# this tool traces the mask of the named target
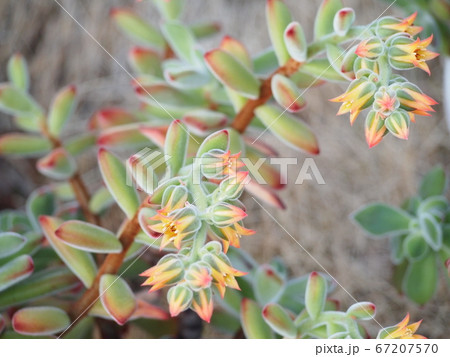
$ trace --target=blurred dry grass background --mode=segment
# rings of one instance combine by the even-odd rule
[[[420,117],[413,126],[409,141],[405,142],[388,137],[378,146],[370,150],[365,145],[362,118],[351,128],[346,117],[336,117],[337,106],[327,101],[344,90],[344,86],[328,85],[307,91],[308,108],[300,115],[313,127],[320,140],[321,154],[315,159],[327,185],[306,182],[299,186],[293,184],[299,169],[291,167],[291,182],[282,194],[288,209],[282,212],[267,208],[285,228],[359,301],[370,300],[378,306],[377,320],[383,325],[397,323],[408,310],[414,320],[424,319],[420,332],[432,338],[450,338],[450,306],[447,289],[442,288],[434,299],[424,307],[418,307],[397,293],[390,283],[391,269],[387,240],[370,241],[348,220],[348,215],[361,205],[374,200],[400,205],[402,199],[415,192],[421,175],[436,163],[441,163],[450,175],[449,134],[444,123],[441,106],[437,106],[437,112],[430,118]],[[57,89],[68,83],[75,83],[80,87],[81,97],[74,126],[79,129],[94,110],[107,105],[138,105],[129,86],[130,79],[116,63],[52,0],[1,0],[0,5],[0,78],[4,81],[6,61],[13,52],[22,52],[31,65],[32,93],[43,103],[48,103]],[[216,20],[222,22],[223,32],[240,39],[253,53],[266,48],[269,44],[264,15],[265,0],[189,0],[185,16],[186,22],[199,22],[203,20]],[[258,230],[258,234],[244,239],[244,246],[263,263],[277,255],[283,256],[296,276],[321,268],[248,196],[247,205],[252,213],[248,219],[248,226]],[[130,42],[114,28],[108,17],[109,9],[114,6],[131,6],[154,22],[159,20],[150,5],[129,0],[123,1],[60,0],[70,13],[107,49],[124,65]],[[25,161],[13,166],[2,159],[0,166],[2,183],[0,194],[17,192],[17,196],[31,188],[36,180],[23,180],[19,185],[17,178],[33,174],[32,164]],[[407,74],[429,95],[442,103],[441,85],[442,71],[437,60],[433,62],[431,78],[419,70]],[[302,23],[308,34],[312,35],[312,24],[315,11],[321,0],[287,0],[295,18]],[[386,3],[373,0],[345,0],[345,4],[355,8],[359,25],[374,19],[386,9]],[[99,177],[92,160],[82,161],[89,184],[98,185]],[[284,156],[298,157],[300,164],[305,156],[289,149],[266,134],[262,140],[273,142]],[[344,308],[354,301],[339,287],[333,296],[341,298]],[[219,44],[220,36],[205,41],[205,48]],[[5,117],[0,122],[0,130],[11,130]],[[369,329],[372,333],[379,328],[371,322]],[[391,8],[385,14],[398,14],[397,9]],[[2,202],[2,206],[7,206],[10,202]]]

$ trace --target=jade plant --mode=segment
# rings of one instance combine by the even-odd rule
[[[425,175],[420,185],[418,194],[406,200],[400,208],[381,203],[370,204],[358,210],[353,216],[355,222],[375,239],[387,237],[390,241],[391,259],[395,266],[394,275],[394,282],[398,289],[418,304],[424,304],[432,298],[437,290],[440,270],[444,270],[444,276],[447,277],[445,266],[450,258],[450,206],[445,194],[447,183],[444,170],[440,167],[436,167]],[[450,280],[446,279],[449,286]]]
[[[438,55],[427,48],[433,38],[419,39],[414,14],[407,18],[382,17],[366,26],[354,26],[355,13],[337,0],[323,0],[315,20],[313,41],[307,41],[300,23],[293,21],[289,10],[281,0],[268,0],[265,8],[272,47],[262,53],[252,56],[240,41],[225,35],[218,48],[205,53],[198,40],[219,31],[216,23],[185,25],[179,19],[184,4],[183,0],[153,0],[163,19],[158,29],[128,9],[112,9],[111,16],[120,29],[137,43],[128,56],[133,76],[132,86],[141,105],[136,109],[106,107],[93,114],[86,129],[71,135],[65,126],[74,115],[77,101],[77,88],[72,84],[59,91],[46,111],[31,95],[26,60],[18,53],[11,58],[7,68],[8,82],[0,84],[0,110],[11,115],[18,131],[0,137],[0,154],[36,160],[36,168],[49,182],[32,192],[23,209],[0,212],[0,332],[3,337],[37,336],[80,337],[123,335],[127,330],[116,326],[135,325],[147,330],[153,336],[179,336],[185,310],[192,309],[203,321],[227,332],[252,338],[361,338],[368,337],[360,321],[374,319],[375,305],[360,301],[341,311],[337,302],[328,298],[335,279],[317,272],[298,278],[289,278],[286,267],[279,261],[260,266],[241,251],[239,242],[256,232],[243,224],[248,213],[240,198],[244,191],[274,207],[285,208],[276,191],[285,184],[280,171],[261,159],[278,154],[260,138],[269,130],[284,143],[314,156],[319,153],[318,140],[312,130],[294,114],[304,109],[306,90],[326,82],[349,82],[347,91],[332,101],[343,103],[337,114],[349,113],[351,124],[366,108],[366,138],[370,147],[376,145],[388,133],[405,140],[416,115],[429,115],[436,102],[396,71],[419,68],[429,72],[427,61]],[[94,187],[87,186],[77,163],[95,148],[102,183]],[[411,213],[398,213],[414,232],[443,223],[435,212],[443,201],[438,199],[437,206],[424,208],[425,223],[410,218]],[[420,323],[409,325],[409,314],[399,325],[381,329],[378,338],[421,338],[414,334]],[[116,233],[107,228],[107,215],[118,207],[125,216]],[[382,216],[379,228],[390,224],[392,216]],[[435,240],[427,256],[435,260]],[[256,180],[256,173],[265,180]]]

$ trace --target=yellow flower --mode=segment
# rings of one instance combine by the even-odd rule
[[[415,333],[418,329],[422,321],[422,320],[415,323],[408,325],[410,317],[409,312],[401,322],[394,326],[388,327],[380,331],[378,338],[385,339],[425,339],[427,338],[421,335],[416,335]]]
[[[220,228],[220,232],[223,234],[223,238],[221,238],[223,242],[223,249],[226,254],[230,245],[239,249],[240,245],[240,238],[243,236],[251,235],[255,233],[255,230],[248,229],[242,226],[237,222],[230,226],[226,227]]]
[[[230,262],[224,253],[220,253],[218,254],[207,254],[202,258],[206,263],[210,265],[211,269],[211,276],[212,276],[214,285],[217,287],[222,298],[223,298],[225,294],[226,286],[237,290],[241,290],[235,278],[246,275],[246,273],[238,270],[232,267]]]
[[[422,93],[420,89],[414,85],[409,83],[407,84],[403,84],[401,88],[397,90],[397,96],[399,100],[401,107],[409,112],[412,121],[414,121],[414,114],[426,116],[430,116],[429,112],[434,112],[434,109],[430,106],[438,104],[434,99]]]
[[[239,158],[242,153],[233,154],[229,151],[225,152],[221,150],[217,149],[213,149],[202,156],[202,172],[204,176],[210,179],[223,179],[229,176],[235,176],[239,169],[245,166],[243,162]]]
[[[193,299],[191,304],[191,308],[197,313],[200,318],[209,323],[213,312],[213,302],[211,289],[207,288],[194,293]]]
[[[186,273],[185,278],[187,283],[193,290],[197,291],[201,289],[209,288],[212,280],[210,267],[206,263],[198,262],[191,265]]]
[[[395,32],[403,32],[407,33],[412,36],[414,36],[421,32],[423,28],[419,26],[414,26],[413,24],[417,16],[417,12],[404,19],[387,18],[380,21],[380,28],[386,30],[391,30]]]
[[[426,39],[422,40],[418,37],[415,41],[409,38],[401,36],[396,37],[391,43],[391,47],[389,51],[389,60],[392,66],[397,69],[406,69],[414,67],[420,68],[430,75],[430,71],[426,61],[436,58],[439,54],[428,50],[427,48],[431,43],[434,35],[432,35]]]
[[[345,93],[335,98],[330,100],[334,102],[339,102],[343,103],[338,111],[337,115],[341,115],[346,113],[350,113],[350,122],[352,125],[360,112],[371,104],[373,100],[373,96],[375,92],[376,88],[375,84],[369,81],[365,78],[361,78],[352,82],[349,87]]]
[[[201,223],[196,214],[193,208],[189,207],[173,211],[166,215],[166,211],[164,208],[158,211],[156,215],[150,218],[151,220],[157,222],[148,226],[149,229],[154,232],[159,233],[162,240],[159,248],[162,249],[170,243],[173,243],[176,248],[180,250],[182,241],[192,238],[201,225]]]
[[[359,57],[372,59],[376,59],[379,55],[383,53],[384,49],[384,45],[380,39],[376,37],[372,37],[362,41],[357,47],[355,51],[355,54]]]
[[[369,147],[370,148],[375,146],[381,141],[385,134],[387,130],[384,124],[384,118],[378,113],[372,110],[368,115],[366,119],[365,127],[365,131],[366,141]]]
[[[149,278],[141,285],[145,286],[152,285],[150,292],[160,289],[165,286],[174,284],[182,280],[184,273],[184,266],[181,260],[173,254],[168,254],[161,259],[155,266],[147,270],[140,274],[140,276],[144,276]]]

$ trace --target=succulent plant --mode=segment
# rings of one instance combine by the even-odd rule
[[[243,224],[247,211],[239,196],[245,191],[276,207],[285,208],[276,191],[284,185],[280,171],[264,161],[259,171],[268,185],[260,185],[242,161],[244,157],[252,161],[276,155],[276,150],[259,139],[269,130],[284,143],[314,156],[319,153],[318,139],[309,126],[294,115],[305,107],[305,91],[324,82],[350,82],[346,92],[333,100],[343,104],[337,114],[350,113],[351,123],[365,108],[371,108],[366,119],[366,136],[369,146],[377,145],[387,132],[406,140],[410,122],[418,115],[428,115],[435,102],[412,83],[392,71],[418,67],[429,72],[426,62],[438,55],[426,49],[433,38],[422,40],[416,37],[420,29],[413,25],[415,14],[405,19],[383,17],[366,26],[354,26],[355,12],[337,0],[324,0],[315,19],[314,39],[308,43],[301,25],[292,19],[288,7],[280,0],[267,0],[266,8],[267,22],[272,48],[253,57],[239,40],[225,36],[218,47],[205,53],[197,41],[218,31],[217,24],[183,25],[179,19],[184,1],[153,0],[163,19],[158,29],[128,9],[113,9],[110,14],[119,28],[137,44],[129,53],[129,63],[135,74],[132,85],[140,104],[139,109],[103,108],[92,116],[86,129],[68,138],[65,128],[76,106],[77,88],[71,84],[58,92],[47,111],[30,95],[28,69],[23,56],[14,55],[7,66],[8,82],[0,85],[0,110],[11,115],[19,131],[0,136],[0,154],[37,159],[36,168],[50,182],[34,190],[24,208],[0,213],[0,328],[3,337],[38,336],[91,337],[95,326],[102,334],[102,320],[113,320],[117,325],[138,324],[157,336],[176,336],[180,313],[191,308],[202,320],[233,333],[242,329],[248,338],[363,338],[368,336],[358,321],[374,318],[375,305],[361,301],[340,312],[336,302],[327,298],[333,282],[326,274],[316,273],[290,280],[282,263],[259,266],[240,251],[240,240],[255,233]],[[428,270],[443,247],[444,216],[449,207],[442,197],[436,198],[426,182],[425,195],[404,212],[385,206],[368,207],[355,216],[359,223],[381,234],[396,233],[396,245],[408,240],[408,267],[406,280],[425,264]],[[95,148],[103,184],[91,193],[78,168],[81,154]],[[125,216],[116,233],[104,227],[104,216],[116,204]],[[409,330],[413,336],[419,325],[408,326],[409,317],[378,337],[405,337]],[[427,254],[418,256],[416,243],[427,247]],[[151,286],[147,295],[137,286]],[[421,292],[415,301],[428,301]]]

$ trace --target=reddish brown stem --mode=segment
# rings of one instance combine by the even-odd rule
[[[258,98],[247,101],[245,105],[241,109],[235,117],[233,121],[231,127],[243,134],[250,123],[254,116],[254,112],[256,108],[266,103],[272,96],[271,83],[272,77],[276,74],[280,74],[286,76],[290,76],[297,72],[300,67],[302,63],[298,62],[291,58],[286,63],[286,64],[280,67],[275,71],[266,79],[262,82],[260,90],[260,94]]]

